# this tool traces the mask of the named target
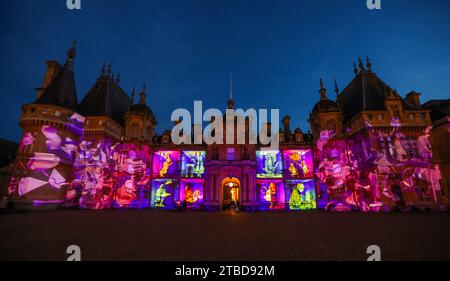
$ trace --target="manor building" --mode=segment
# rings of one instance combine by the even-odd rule
[[[355,77],[341,93],[335,86],[336,101],[329,99],[322,79],[320,85],[320,99],[311,112],[310,119],[312,133],[304,133],[299,128],[291,130],[289,116],[284,116],[278,137],[280,144],[278,149],[270,149],[260,144],[208,144],[175,145],[168,130],[160,134],[155,134],[156,118],[147,102],[147,90],[145,85],[137,94],[134,88],[129,96],[120,86],[120,76],[113,77],[111,66],[104,65],[96,82],[82,100],[78,102],[74,77],[75,45],[69,50],[64,66],[54,61],[47,62],[47,71],[41,88],[37,89],[37,97],[34,102],[23,106],[20,122],[23,134],[8,190],[9,201],[17,208],[49,208],[74,206],[87,209],[128,208],[153,208],[172,209],[184,206],[191,209],[220,210],[237,208],[248,211],[261,210],[284,210],[301,211],[319,209],[336,210],[384,211],[413,208],[442,208],[448,193],[441,188],[443,180],[438,163],[434,160],[428,137],[431,124],[430,111],[421,107],[418,93],[413,92],[402,98],[373,73],[369,62],[354,67]],[[227,109],[234,109],[231,86]],[[266,129],[271,130],[268,122]]]

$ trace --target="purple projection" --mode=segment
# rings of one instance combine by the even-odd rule
[[[257,187],[258,197],[260,204],[260,209],[283,209],[285,204],[285,195],[284,188],[282,180],[257,180]]]
[[[117,175],[117,180],[113,206],[116,208],[145,208],[150,206],[150,180],[151,176],[150,169],[150,149],[148,145],[126,144],[119,145]]]
[[[282,178],[282,162],[281,155],[280,151],[276,150],[264,150],[260,151],[256,151],[257,171],[257,178]]]
[[[157,179],[152,181],[152,189],[151,196],[152,200],[151,203],[151,207],[159,208],[164,209],[172,209],[176,208],[176,202],[180,200],[180,186],[178,180],[170,179]]]
[[[111,196],[115,181],[114,177],[116,166],[114,161],[115,151],[111,149],[110,142],[105,140],[95,144],[91,141],[84,140],[80,143],[79,152],[75,161],[74,166],[76,176],[71,185],[78,195],[81,189],[81,195],[79,201],[79,207],[93,209],[103,209],[111,207]]]
[[[16,174],[12,176],[8,190],[9,195],[21,199],[29,197],[35,199],[33,202],[39,201],[40,204],[51,203],[60,203],[65,202],[61,195],[66,193],[70,188],[72,179],[71,164],[77,152],[77,144],[68,137],[61,138],[57,129],[46,125],[41,127],[41,131],[24,133],[22,140],[19,146],[19,151],[25,155],[18,160],[16,166]],[[39,138],[45,140],[44,143],[35,141]]]
[[[314,173],[313,166],[312,149],[306,149],[304,150],[283,150],[283,156],[285,163],[284,167],[289,171],[288,176],[294,179],[303,178],[312,178]]]
[[[194,206],[198,207],[202,202],[203,204],[204,184],[204,180],[199,180],[193,179],[191,180],[181,180],[180,195],[180,201],[181,201],[185,200],[189,207],[190,206]]]
[[[177,173],[180,156],[180,151],[157,151],[154,153],[153,164],[153,172],[154,176],[162,178],[166,178],[169,176],[173,176]]]
[[[204,161],[206,153],[205,151],[183,151],[182,154],[182,166],[181,175],[182,177],[191,178],[202,178],[204,174],[205,170],[204,165]]]
[[[286,191],[286,195],[287,205],[289,210],[298,211],[312,210],[317,208],[316,199],[315,185],[315,181],[311,179],[312,180],[292,180],[286,181],[285,187]]]
[[[432,156],[429,135],[430,128],[426,128],[423,135],[416,138],[408,136],[401,132],[402,123],[396,118],[392,118],[392,127],[389,131],[371,130],[369,136],[358,134],[347,140],[336,139],[326,131],[322,132],[316,147],[316,157],[318,161],[316,173],[319,183],[319,205],[323,206],[326,200],[325,210],[342,211],[357,210],[366,212],[371,211],[388,211],[394,208],[405,210],[411,209],[419,203],[434,202],[441,200],[439,181],[440,175],[438,167],[429,164]],[[372,129],[371,125],[366,121],[365,125]]]

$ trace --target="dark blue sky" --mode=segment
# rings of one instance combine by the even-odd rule
[[[305,131],[310,130],[307,121],[309,111],[318,99],[319,78],[323,76],[330,97],[334,98],[333,81],[335,76],[342,90],[353,78],[352,60],[358,56],[370,55],[374,70],[384,81],[404,95],[412,90],[424,93],[422,100],[449,98],[450,58],[450,1],[382,0],[382,11],[371,11],[366,8],[366,0],[292,0],[205,0],[201,1],[183,0],[146,1],[142,0],[82,0],[82,11],[71,11],[66,8],[66,0],[0,0],[0,86],[2,101],[0,105],[1,137],[19,141],[21,133],[18,123],[21,105],[35,101],[35,88],[41,85],[46,67],[44,61],[54,59],[64,63],[66,52],[75,38],[78,42],[75,66],[78,96],[81,100],[99,76],[101,65],[105,62],[113,63],[113,71],[121,73],[122,86],[128,93],[135,82],[139,87],[146,82],[150,91],[148,101],[159,121],[158,132],[170,127],[170,113],[176,108],[183,107],[192,108],[194,99],[204,100],[204,107],[224,108],[227,97],[228,72],[233,71],[235,105],[244,108],[280,108],[282,115],[291,114],[293,127],[299,126]]]

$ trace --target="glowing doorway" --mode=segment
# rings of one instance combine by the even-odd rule
[[[240,205],[240,182],[237,178],[231,177],[230,178],[226,178],[222,181],[223,193],[223,199],[222,206],[224,210],[232,210],[238,208]]]

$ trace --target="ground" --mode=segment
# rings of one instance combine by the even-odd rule
[[[381,249],[381,259],[386,260],[450,260],[450,213],[329,213],[320,211],[308,213],[266,212],[252,213],[216,212],[189,212],[183,213],[168,211],[147,210],[143,211],[104,211],[59,210],[21,213],[0,213],[0,260],[67,260],[66,248],[70,245],[77,245],[81,248],[82,260],[226,260],[246,261],[251,260],[265,261],[280,260],[352,260],[361,261],[367,259],[366,249],[370,245],[378,245]]]

